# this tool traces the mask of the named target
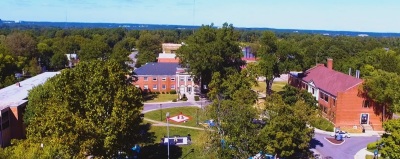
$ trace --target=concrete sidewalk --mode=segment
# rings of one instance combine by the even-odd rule
[[[356,137],[360,136],[361,137],[376,136],[382,136],[379,134],[383,132],[377,131],[368,131],[370,132],[360,133],[350,133],[351,138],[352,137]],[[320,134],[332,135],[335,132],[330,132],[318,129],[319,128],[314,128],[314,132]]]
[[[354,159],[365,159],[366,157],[366,155],[373,155],[371,156],[375,155],[371,152],[366,149],[368,148],[364,148],[360,150],[359,150],[354,157]],[[379,154],[378,156],[380,156]]]

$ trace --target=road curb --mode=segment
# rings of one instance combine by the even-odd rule
[[[325,136],[324,139],[330,143],[330,144],[339,146],[340,145],[344,144],[346,140],[344,139],[343,138],[343,142],[339,144],[331,143],[333,142],[329,141]]]

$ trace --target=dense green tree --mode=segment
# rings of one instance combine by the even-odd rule
[[[16,73],[17,72],[13,72],[17,70],[16,61],[11,55],[5,55],[0,53],[0,88],[2,88],[12,84],[16,82],[16,80],[14,77],[14,73]]]
[[[224,78],[228,75],[230,71],[240,71],[240,67],[245,64],[241,57],[243,56],[238,44],[238,33],[234,29],[233,25],[229,25],[226,23],[219,29],[217,29],[212,25],[203,26],[185,41],[185,45],[184,45],[177,51],[177,55],[180,59],[180,63],[184,66],[188,67],[196,79],[201,79],[202,91],[204,91],[204,85],[208,85],[211,81],[212,75],[215,72],[219,72],[221,77]]]
[[[76,67],[72,69],[64,70],[57,76],[49,80],[43,85],[38,86],[31,90],[28,97],[30,101],[27,106],[24,121],[27,125],[27,138],[36,143],[43,141],[45,145],[49,143],[51,145],[64,145],[67,149],[68,154],[78,158],[82,158],[88,155],[92,155],[105,158],[110,158],[116,155],[118,151],[122,151],[129,152],[129,150],[134,144],[143,142],[148,139],[139,133],[144,130],[139,126],[142,121],[139,115],[143,105],[141,93],[139,89],[132,87],[126,76],[127,72],[124,66],[114,61],[101,61],[98,60],[89,62],[82,62]]]
[[[50,46],[49,46],[45,43],[40,43],[37,45],[38,55],[39,53],[38,60],[39,62],[40,60],[40,66],[49,68],[50,66],[50,60],[54,53],[53,52]]]
[[[129,61],[128,56],[131,52],[135,45],[136,39],[132,38],[127,38],[125,39],[124,39],[115,44],[113,50],[112,49],[111,59],[114,59],[121,62]]]
[[[51,68],[56,69],[54,70],[59,70],[65,68],[67,66],[68,62],[67,56],[65,54],[57,53],[51,57],[50,64]]]
[[[301,90],[295,87],[289,85],[285,85],[283,88],[283,91],[279,92],[279,93],[282,97],[285,104],[292,105],[299,101],[304,101],[309,107],[314,108],[318,108],[317,105],[318,101],[311,94],[304,90]]]
[[[27,158],[45,159],[62,158],[72,158],[72,157],[67,146],[56,142],[42,141],[38,142],[38,141],[34,142],[28,139],[29,140],[13,140],[12,142],[12,146],[7,147],[3,149],[0,152],[0,158],[14,159]],[[42,147],[41,147],[41,143],[44,146]],[[44,142],[47,144],[43,144],[43,143]]]
[[[13,32],[12,34],[8,35],[5,41],[5,44],[13,55],[16,56],[24,56],[30,58],[34,56],[35,56],[36,48],[37,43],[34,38],[30,37],[32,36],[27,33],[19,32]]]
[[[384,71],[382,70],[377,70],[373,72],[372,71],[371,76],[366,77],[362,89],[367,97],[368,97],[374,101],[376,105],[375,111],[378,113],[382,112],[382,121],[384,121],[391,116],[393,112],[400,112],[400,94],[397,93],[400,88],[400,77],[398,74]]]
[[[161,53],[161,43],[160,38],[158,35],[154,35],[148,32],[141,32],[141,34],[138,40],[136,45],[139,51],[138,57],[137,59],[138,61],[136,65],[139,67],[140,66],[148,62],[152,62],[156,61],[159,53]]]
[[[378,146],[383,145],[380,147],[379,153],[385,158],[400,158],[400,119],[396,119],[394,120],[390,120],[384,123],[383,128],[384,126],[385,131],[389,133],[384,135]]]
[[[285,104],[281,96],[277,94],[273,94],[267,98],[266,102],[265,119],[267,124],[265,126],[260,132],[257,137],[258,137],[257,143],[254,147],[284,158],[301,158],[309,155],[309,144],[314,134],[314,130],[306,125],[310,122],[309,116],[313,116],[314,111],[305,103],[301,100],[292,105]]]
[[[41,73],[42,72],[42,68],[39,66],[39,62],[36,58],[33,58],[29,61],[29,65],[23,69],[26,70],[26,73],[31,76],[36,76],[36,75]]]
[[[211,132],[213,146],[218,154],[221,158],[232,158],[231,156],[238,158],[243,158],[243,156],[249,156],[255,151],[249,149],[253,142],[259,126],[251,123],[252,119],[256,117],[256,110],[253,106],[257,97],[256,93],[251,90],[251,86],[249,78],[244,73],[235,73],[231,74],[225,79],[220,79],[220,74],[216,72],[210,85],[210,91],[208,95],[215,102],[211,105],[207,107],[211,117],[217,121],[218,127],[217,131]],[[225,145],[221,146],[221,141],[225,143]]]
[[[156,62],[156,60],[157,56],[152,52],[148,51],[141,51],[137,56],[137,60],[135,66],[137,68],[149,62]]]
[[[96,40],[91,40],[89,41],[88,41],[81,46],[81,49],[78,54],[81,61],[82,60],[84,61],[89,60],[99,59],[102,60],[106,60],[109,58],[110,54],[110,47],[104,42]]]

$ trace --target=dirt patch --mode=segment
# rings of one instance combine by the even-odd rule
[[[334,138],[330,137],[326,137],[327,140],[334,144],[340,144],[344,142],[344,140],[342,141],[338,141]]]

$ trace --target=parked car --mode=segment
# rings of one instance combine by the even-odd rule
[[[351,137],[350,133],[349,133],[345,131],[339,131],[330,135],[333,137],[336,137],[338,135],[342,135],[343,138],[350,138]]]

